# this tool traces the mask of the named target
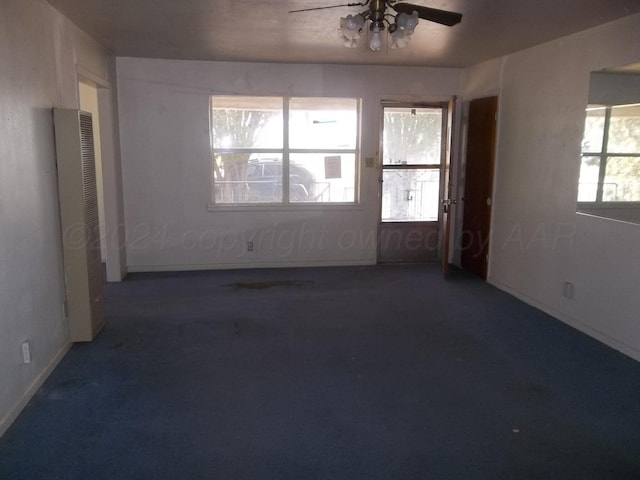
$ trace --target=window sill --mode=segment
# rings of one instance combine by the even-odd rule
[[[207,204],[207,212],[214,213],[231,212],[235,213],[244,212],[271,212],[275,213],[284,212],[328,211],[332,212],[343,211],[362,211],[362,205],[357,203],[326,203],[322,204],[306,203],[298,204],[247,204],[227,205]]]
[[[640,209],[640,202],[577,202],[578,211],[581,208],[587,208],[591,210],[600,209],[604,210],[613,209]]]

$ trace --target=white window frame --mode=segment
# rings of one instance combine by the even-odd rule
[[[580,158],[591,157],[595,157],[599,158],[599,171],[596,195],[596,199],[592,201],[577,201],[578,204],[586,207],[599,206],[609,206],[613,205],[626,206],[633,208],[637,208],[640,202],[636,201],[631,201],[617,200],[615,201],[603,200],[607,164],[609,157],[616,157],[639,158],[640,152],[628,153],[624,153],[614,152],[609,150],[609,129],[613,109],[617,105],[604,105],[601,107],[605,112],[603,131],[603,136],[601,144],[601,149],[598,151],[590,151],[582,150]]]
[[[382,138],[384,138],[385,117],[385,109],[393,110],[394,108],[405,109],[426,109],[439,110],[441,114],[441,124],[440,129],[441,135],[440,158],[439,163],[420,164],[416,163],[409,163],[399,164],[385,163],[384,159],[386,152],[384,151],[385,145],[382,145],[383,157],[381,162],[382,168],[382,178],[384,179],[384,172],[403,171],[438,171],[439,181],[438,199],[442,198],[442,193],[445,187],[444,182],[446,176],[443,175],[445,164],[447,133],[448,103],[444,102],[397,102],[387,101],[382,103]],[[436,219],[383,219],[381,215],[380,222],[384,224],[406,224],[429,223],[436,223],[440,221],[441,214],[440,201],[438,201],[437,209],[438,213]],[[381,194],[381,214],[384,207],[384,201]]]
[[[321,208],[343,209],[360,205],[360,160],[361,122],[362,102],[360,98],[331,96],[324,97],[312,96],[271,96],[283,100],[283,148],[214,148],[213,138],[210,143],[211,158],[210,171],[210,199],[208,205],[208,211],[243,210],[276,210],[291,209],[295,210]],[[282,155],[282,202],[215,203],[215,182],[213,170],[213,164],[216,154],[224,154],[228,153],[249,153]],[[325,99],[327,98],[350,100],[356,101],[356,112],[357,120],[355,144],[355,148],[338,148],[320,149],[290,148],[289,143],[289,104],[292,99]],[[300,153],[305,154],[348,155],[354,155],[354,200],[350,202],[306,202],[290,200],[290,155]],[[234,95],[210,95],[209,100],[209,113],[210,117],[209,130],[211,134],[211,120],[213,113],[212,104],[214,97],[233,97]],[[246,98],[252,95],[235,95],[240,98]]]

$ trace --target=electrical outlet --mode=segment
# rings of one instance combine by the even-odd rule
[[[23,364],[30,364],[31,362],[31,357],[30,342],[26,341],[22,343]]]
[[[254,250],[254,242],[252,241],[247,241],[247,251],[249,252],[253,252]]]
[[[562,290],[562,294],[565,298],[570,299],[572,299],[574,295],[574,286],[575,285],[570,282],[564,282]]]

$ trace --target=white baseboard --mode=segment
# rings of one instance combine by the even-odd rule
[[[587,335],[616,350],[628,356],[637,361],[640,361],[640,351],[637,349],[586,324],[581,321],[555,309],[543,303],[492,278],[488,278],[487,282],[499,289],[544,312]]]
[[[280,262],[231,263],[201,264],[154,265],[130,265],[126,268],[129,273],[151,272],[178,271],[213,270],[244,269],[273,268],[292,268],[315,267],[337,267],[360,266],[368,266],[377,264],[374,258],[373,260],[364,260],[328,261],[304,261]]]
[[[16,419],[31,399],[70,349],[73,344],[68,340],[44,369],[35,379],[16,404],[2,420],[0,420],[0,437],[3,435]]]

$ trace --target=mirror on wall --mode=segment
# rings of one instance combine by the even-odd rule
[[[590,79],[589,100],[585,113],[585,121],[581,152],[581,161],[578,191],[577,208],[578,212],[640,224],[640,63],[611,68],[591,73]]]

